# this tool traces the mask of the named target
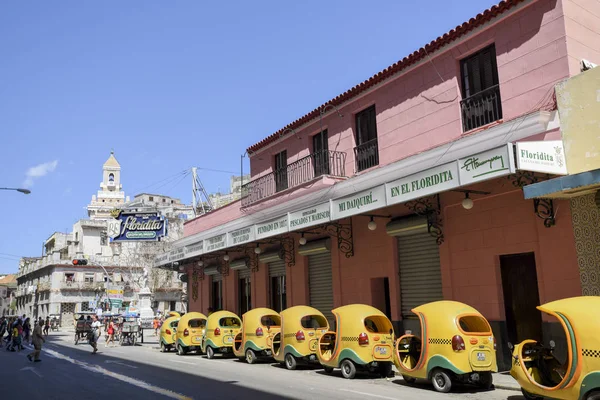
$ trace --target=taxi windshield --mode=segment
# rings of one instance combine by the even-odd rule
[[[304,316],[301,320],[301,324],[303,328],[308,329],[314,329],[327,328],[328,324],[326,319],[322,316],[318,315],[306,315],[308,316]]]
[[[276,327],[280,326],[281,322],[280,321],[280,317],[277,315],[266,315],[261,318],[261,323],[263,326],[272,327]]]
[[[491,328],[487,321],[483,317],[475,315],[469,315],[460,317],[458,322],[461,330],[467,334],[480,334],[478,335],[487,334],[491,334]]]
[[[178,325],[179,321],[177,319],[176,321],[172,321],[170,325],[172,328],[176,328]]]
[[[206,323],[206,320],[202,319],[193,319],[189,321],[188,324],[190,328],[204,328]],[[175,322],[176,325],[179,322]]]
[[[368,332],[377,333],[390,333],[390,330],[393,330],[392,326],[387,318],[383,316],[370,316],[364,319],[364,325]]]
[[[226,318],[221,318],[219,321],[219,325],[222,327],[237,328],[241,327],[241,323],[239,319],[238,318],[230,317],[224,317]]]

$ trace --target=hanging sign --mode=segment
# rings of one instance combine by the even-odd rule
[[[305,228],[311,226],[318,225],[330,221],[330,203],[328,202],[310,208],[288,214],[289,231]]]
[[[564,145],[561,139],[557,141],[546,141],[520,142],[516,143],[517,169],[559,175],[564,175],[568,174],[565,158]]]
[[[386,206],[385,190],[385,185],[381,185],[340,199],[331,200],[331,219],[334,220],[343,218],[359,214],[379,208],[382,208]]]
[[[267,222],[261,223],[255,225],[255,236],[257,240],[277,235],[288,232],[288,215],[280,217]]]
[[[514,153],[512,143],[506,145],[458,160],[459,166],[460,181],[461,185],[466,185],[508,175],[515,172]]]
[[[224,232],[223,234],[209,238],[210,239],[205,239],[206,245],[205,252],[210,252],[218,250],[223,248],[226,247],[226,242],[227,236]]]
[[[166,236],[167,232],[167,222],[164,217],[157,212],[129,212],[116,209],[111,211],[111,215],[114,219],[107,220],[107,236],[111,238],[111,241],[157,241],[162,237]]]
[[[202,254],[204,249],[203,247],[204,243],[203,241],[199,241],[199,242],[186,246],[185,247],[185,258],[190,258]]]
[[[459,186],[458,168],[456,161],[435,167],[429,169],[397,180],[386,184],[386,195],[387,205],[402,203],[433,194],[449,190]]]
[[[254,240],[255,231],[254,226],[249,226],[244,228],[229,232],[227,235],[228,237],[227,242],[229,246],[233,246],[245,243]]]

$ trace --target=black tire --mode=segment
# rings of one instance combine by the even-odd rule
[[[257,357],[255,353],[252,349],[247,349],[245,353],[245,359],[247,363],[251,365],[256,363],[257,361]]]
[[[297,361],[295,357],[290,353],[289,353],[287,354],[286,354],[284,359],[285,361],[285,365],[288,370],[295,370],[297,367]]]
[[[352,379],[355,377],[356,373],[356,367],[354,363],[350,360],[348,359],[344,359],[340,365],[340,367],[342,372],[342,376],[347,379]]]
[[[543,398],[534,395],[530,393],[523,389],[521,389],[523,396],[526,400],[540,400]]]
[[[402,374],[402,377],[404,381],[408,384],[412,384],[416,382],[416,378],[408,376],[404,374]]]
[[[493,377],[491,372],[484,372],[480,374],[480,378],[478,384],[478,386],[484,389],[488,390],[492,388],[493,384]]]
[[[79,337],[76,333],[74,340],[74,344],[77,345],[79,341]]]
[[[177,354],[180,356],[182,356],[186,354],[186,350],[184,349],[182,345],[178,344],[177,347]]]
[[[590,393],[587,394],[585,398],[585,400],[600,400],[600,392],[599,390],[595,390]]]
[[[447,393],[451,390],[452,382],[450,377],[447,372],[441,369],[437,369],[433,371],[431,379],[434,387],[436,391],[443,393]]]
[[[325,367],[323,368],[325,372],[325,373],[329,374],[333,373],[334,369],[333,367]]]
[[[379,373],[382,378],[389,378],[392,373],[392,363],[389,362],[379,363],[378,369]]]
[[[167,350],[165,345],[161,340],[160,345],[160,352],[164,353],[168,351]]]
[[[208,359],[213,359],[215,358],[215,354],[214,350],[211,346],[207,346],[206,349],[206,355]]]

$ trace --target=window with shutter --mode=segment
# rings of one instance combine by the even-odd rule
[[[462,95],[461,107],[463,124],[464,131],[468,131],[493,122],[502,118],[502,111],[496,57],[495,46],[491,45],[461,61]]]
[[[288,151],[284,150],[279,153],[275,155],[275,167],[274,165],[276,191],[278,192],[284,190],[288,188],[287,165],[287,152]]]
[[[356,168],[358,172],[372,167],[378,165],[378,145],[377,136],[376,113],[375,105],[374,105],[356,114],[356,118],[355,122],[356,126],[356,145],[355,149]]]

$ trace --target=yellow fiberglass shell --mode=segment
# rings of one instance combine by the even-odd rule
[[[412,335],[401,336],[396,343],[394,362],[396,366],[402,374],[417,378],[429,378],[432,370],[436,368],[446,369],[458,375],[468,374],[474,371],[483,372],[497,372],[496,352],[494,346],[494,338],[490,324],[481,313],[469,305],[455,301],[444,300],[428,303],[410,310],[418,316],[421,328],[421,346],[420,357],[414,361],[414,365],[408,365],[399,361],[402,356],[399,351],[399,345]],[[452,347],[452,340],[453,336],[461,336],[465,345],[465,350],[455,352]],[[465,331],[469,321],[476,321],[477,329]],[[479,355],[484,359],[478,359]]]
[[[559,399],[584,399],[589,392],[596,390],[600,391],[600,334],[600,319],[596,317],[600,308],[600,297],[592,296],[580,296],[553,301],[537,307],[541,311],[554,317],[558,320],[564,330],[567,343],[568,355],[562,380],[554,387],[546,387],[538,384],[525,365],[522,349],[524,345],[536,343],[532,340],[527,340],[515,347],[514,352],[518,359],[513,361],[513,367],[510,372],[525,391],[536,395]]]
[[[192,346],[201,346],[205,323],[207,318],[204,314],[196,312],[191,312],[183,315],[178,322],[176,338],[177,342],[177,345],[181,345],[184,348]],[[188,333],[186,336],[186,328]]]
[[[206,346],[211,346],[213,349],[217,349],[227,347],[233,347],[234,339],[237,334],[241,331],[241,320],[235,313],[228,311],[217,311],[208,316],[204,338],[202,345],[203,352],[206,352]],[[215,331],[218,327],[219,331],[219,335],[215,335]]]
[[[251,349],[258,352],[270,349],[273,336],[280,331],[281,322],[279,313],[269,308],[255,308],[247,312],[242,315],[242,329],[236,336],[235,341],[241,340],[241,343],[237,343],[234,347],[234,354],[238,357],[243,357],[247,349]],[[262,331],[262,335],[257,333],[258,328]]]
[[[181,314],[179,312],[175,311],[170,311],[167,315],[170,317],[181,317]]]
[[[365,365],[375,362],[393,362],[394,335],[392,323],[383,312],[371,306],[362,304],[353,304],[335,308],[332,312],[336,320],[337,332],[330,332],[335,334],[335,345],[331,353],[323,352],[323,345],[330,337],[329,332],[322,336],[319,342],[319,350],[317,354],[320,363],[325,366],[337,368],[344,359],[349,359],[359,365]],[[359,335],[365,333],[368,337],[368,345],[359,345]],[[367,329],[367,320],[371,329]]]
[[[181,316],[177,315],[178,316],[172,316],[166,319],[163,323],[160,330],[160,342],[166,346],[170,346],[174,344],[176,340],[177,328],[178,322]]]
[[[291,353],[296,357],[306,357],[316,353],[319,339],[325,332],[329,331],[329,325],[327,320],[323,313],[313,307],[300,305],[291,307],[284,310],[280,313],[281,321],[281,334],[274,337],[280,342],[272,344],[271,348],[273,356],[276,361],[283,362],[287,352]],[[306,327],[302,325],[303,318],[318,319],[322,323],[317,327]],[[301,330],[304,334],[305,340],[297,340],[296,335]],[[274,345],[278,345],[277,349]]]

